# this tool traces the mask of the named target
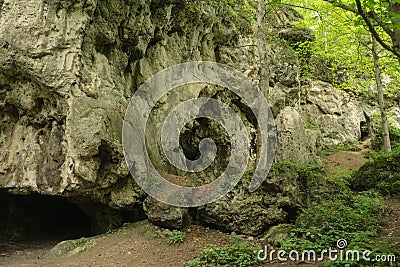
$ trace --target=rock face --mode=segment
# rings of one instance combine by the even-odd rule
[[[390,116],[391,118],[390,122],[389,120],[389,125],[391,125],[396,128],[400,129],[400,107],[396,106],[389,108],[389,112],[390,112],[392,116]]]
[[[279,114],[276,118],[278,137],[279,142],[280,146],[284,147],[286,149],[279,149],[275,156],[277,161],[281,161],[306,162],[313,162],[312,153],[316,145],[316,138],[313,138],[312,132],[307,132],[304,127],[302,119],[299,112],[295,108],[289,107],[285,107]],[[304,141],[301,143],[298,141],[300,140]]]
[[[330,84],[322,82],[312,82],[310,88],[306,90],[306,97],[307,104],[303,105],[301,113],[306,126],[312,129],[316,128],[321,130],[320,146],[323,147],[359,141],[362,135],[361,130],[362,124],[368,122],[365,113],[366,108],[356,100],[350,98],[348,95],[335,91]]]
[[[144,210],[149,220],[153,223],[159,226],[168,228],[173,229],[181,229],[185,227],[190,223],[189,218],[188,209],[186,208],[173,207],[166,204],[160,202],[151,197],[147,197],[143,203]]]
[[[64,196],[79,204],[93,219],[99,218],[103,205],[115,210],[134,210],[141,206],[146,196],[131,177],[125,163],[121,141],[123,117],[130,98],[139,86],[158,71],[178,63],[197,60],[214,61],[230,65],[241,71],[256,82],[258,81],[258,57],[251,23],[240,18],[234,19],[229,10],[222,5],[199,1],[193,6],[184,1],[166,0],[143,0],[133,1],[111,0],[70,1],[56,0],[5,0],[0,2],[0,187],[15,193],[33,193]],[[366,120],[363,111],[357,103],[334,91],[329,84],[318,82],[302,85],[299,80],[293,51],[277,41],[270,40],[273,53],[271,62],[270,101],[277,122],[278,134],[278,146],[277,161],[313,161],[317,150],[322,146],[353,141],[360,139],[360,123]],[[228,224],[229,229],[245,233],[259,233],[271,225],[284,221],[301,201],[297,191],[296,176],[281,180],[276,172],[266,184],[250,198],[245,188],[238,188],[220,201],[226,200],[222,206],[210,204],[199,213],[199,218],[212,225]],[[174,96],[167,96],[154,111],[156,120],[182,99],[206,95],[230,103],[243,119],[251,137],[249,170],[256,160],[255,136],[257,124],[241,100],[222,89],[203,86],[193,86]],[[155,221],[159,220],[158,206],[147,198],[144,205],[148,216]],[[176,210],[167,226],[179,228],[185,224],[184,212]],[[282,9],[279,19],[271,19],[287,26],[296,16],[292,10]],[[220,133],[218,127],[208,123],[200,124],[188,125],[188,131],[198,126],[198,131]],[[291,40],[298,38],[313,40],[302,33],[286,30],[280,34]],[[151,136],[155,141],[149,144],[149,149],[156,155],[163,153],[156,141],[159,137]],[[206,173],[211,180],[218,175],[218,171]],[[182,146],[193,146],[188,136]],[[218,164],[224,165],[227,157],[222,157]],[[226,137],[220,137],[220,142],[226,145]],[[176,171],[166,168],[162,171]],[[113,210],[110,216],[117,216]],[[113,221],[105,225],[115,225]],[[104,229],[99,224],[96,229]]]
[[[248,191],[249,178],[244,177],[234,189],[225,196],[218,200],[198,210],[198,219],[206,224],[225,230],[252,235],[257,235],[262,233],[271,226],[290,220],[294,216],[300,207],[304,205],[306,200],[302,194],[307,183],[299,173],[294,166],[288,165],[281,165],[273,167],[261,188],[252,193]]]
[[[0,187],[45,194],[71,196],[82,196],[118,209],[130,208],[144,200],[144,194],[132,180],[126,167],[121,144],[122,120],[129,98],[141,83],[161,69],[188,60],[215,60],[215,49],[218,43],[229,44],[236,35],[229,20],[223,23],[224,13],[210,8],[205,10],[206,17],[199,14],[185,15],[186,6],[177,1],[54,1],[29,0],[25,1],[2,1],[0,20],[0,85],[1,89],[0,104],[2,122],[0,144],[2,149],[0,168]]]

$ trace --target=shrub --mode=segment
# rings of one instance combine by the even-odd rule
[[[166,232],[167,239],[166,237],[166,239],[168,244],[172,245],[179,244],[183,243],[185,238],[186,237],[184,232],[176,230],[172,230],[174,231],[170,231]]]
[[[391,144],[392,148],[395,149],[400,147],[400,129],[397,128],[389,125],[388,128],[389,128],[389,132]],[[382,127],[378,127],[374,136],[371,142],[372,149],[376,151],[382,150],[383,146],[383,140],[381,132]]]
[[[378,112],[377,114],[373,114],[371,120],[371,124],[373,132],[373,137],[371,141],[371,146],[374,151],[379,151],[383,149],[382,127],[381,122],[381,118]],[[391,112],[387,112],[387,114],[389,125],[388,127],[392,149],[400,148],[400,129],[395,127],[392,125],[390,125],[390,122],[394,120],[393,119]]]
[[[389,154],[381,153],[375,155],[373,159],[365,164],[357,171],[353,175],[351,181],[351,188],[358,190],[364,190],[375,189],[384,195],[400,195],[400,148],[396,148],[393,152]]]
[[[168,244],[173,245],[178,245],[184,242],[186,236],[185,232],[184,232],[177,230],[172,230],[166,229],[160,230],[162,229],[157,229],[154,234],[153,237],[156,238],[161,238],[165,240]]]
[[[187,265],[189,267],[206,267],[213,266],[217,267],[242,266],[244,267],[249,266],[257,266],[259,263],[257,259],[257,252],[261,249],[254,247],[240,237],[233,233],[231,236],[231,241],[232,245],[225,247],[221,247],[211,244],[206,248],[201,251],[198,257],[188,262]]]
[[[380,229],[380,215],[385,211],[385,206],[381,203],[382,199],[375,191],[369,191],[352,196],[351,200],[339,199],[332,199],[312,204],[301,213],[296,220],[295,226],[291,231],[288,239],[278,241],[281,248],[288,251],[293,249],[302,250],[309,249],[320,250],[336,246],[336,241],[343,238],[352,242],[363,242],[377,236]]]

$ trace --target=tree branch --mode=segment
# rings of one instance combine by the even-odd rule
[[[360,0],[356,0],[357,9],[358,13],[363,19],[367,25],[367,26],[371,33],[374,37],[379,43],[382,47],[391,52],[395,55],[400,59],[400,53],[395,50],[383,41],[377,32],[369,19],[369,18],[362,8],[361,2]]]
[[[344,4],[339,2],[340,1],[332,0],[323,0],[334,5],[335,6],[339,7],[347,11],[349,11],[356,14],[360,15],[358,10],[350,7]]]
[[[387,23],[383,22],[374,11],[372,11],[368,13],[369,17],[370,17],[375,20],[380,27],[391,37],[393,37],[394,33],[393,31],[388,28]]]

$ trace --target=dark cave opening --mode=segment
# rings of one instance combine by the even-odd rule
[[[11,194],[4,190],[0,190],[0,241],[15,240],[51,240],[58,241],[90,236],[93,235],[91,226],[93,220],[75,204],[62,197],[48,196],[38,194],[18,195]]]
[[[369,121],[361,121],[360,124],[360,130],[361,134],[360,141],[364,141],[370,137],[370,128]]]
[[[193,124],[191,128],[183,131],[180,134],[179,142],[183,152],[187,159],[192,160],[196,160],[201,157],[201,153],[199,149],[199,145],[201,140],[205,138],[209,138],[214,141],[216,145],[218,150],[217,157],[224,159],[228,158],[230,154],[230,146],[231,144],[229,139],[228,134],[225,129],[220,125],[211,119],[202,117],[193,120]]]

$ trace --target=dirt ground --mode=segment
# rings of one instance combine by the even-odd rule
[[[391,198],[387,198],[385,199],[385,203],[389,208],[387,212],[386,217],[385,224],[383,228],[383,235],[387,237],[389,242],[389,243],[393,244],[400,241],[400,198],[398,197],[393,197]],[[400,251],[400,246],[396,248]]]
[[[337,151],[326,156],[321,159],[323,165],[327,166],[331,174],[336,175],[341,175],[350,173],[350,171],[358,170],[362,165],[368,161],[368,152],[370,149],[371,144],[369,138],[365,141],[360,143],[356,146],[356,151]]]
[[[55,242],[17,243],[0,246],[0,266],[78,266],[139,266],[184,266],[187,261],[196,257],[201,249],[205,248],[210,243],[222,245],[229,245],[229,235],[218,232],[218,231],[194,225],[187,230],[185,242],[181,246],[170,245],[166,243],[165,239],[155,237],[155,232],[156,228],[147,221],[140,221],[126,226],[113,233],[90,238],[95,245],[80,253],[57,256],[45,256],[48,252],[55,244]]]
[[[59,256],[48,256],[49,250],[56,245],[58,241],[44,240],[28,241],[20,243],[0,243],[0,266],[8,266],[12,267],[23,266],[41,266],[45,267],[60,266],[129,266],[140,267],[155,266],[159,267],[166,266],[185,266],[187,261],[196,257],[203,248],[207,247],[207,244],[229,245],[229,235],[215,230],[195,225],[190,226],[186,231],[186,238],[183,244],[179,246],[166,244],[165,239],[155,237],[157,228],[147,221],[142,221],[126,225],[117,231],[109,234],[88,238],[90,246],[81,251],[75,251]],[[364,154],[368,149],[368,141],[360,144],[360,151],[338,151],[322,159],[323,164],[327,165],[332,173],[338,173],[338,167],[343,170],[357,170],[367,159]],[[398,240],[400,233],[400,198],[388,198],[384,200],[389,207],[385,220],[383,233],[389,240]],[[275,263],[267,266],[292,266],[288,264]],[[251,239],[250,243],[261,244],[257,239]],[[299,264],[303,266],[315,266],[307,264]]]

